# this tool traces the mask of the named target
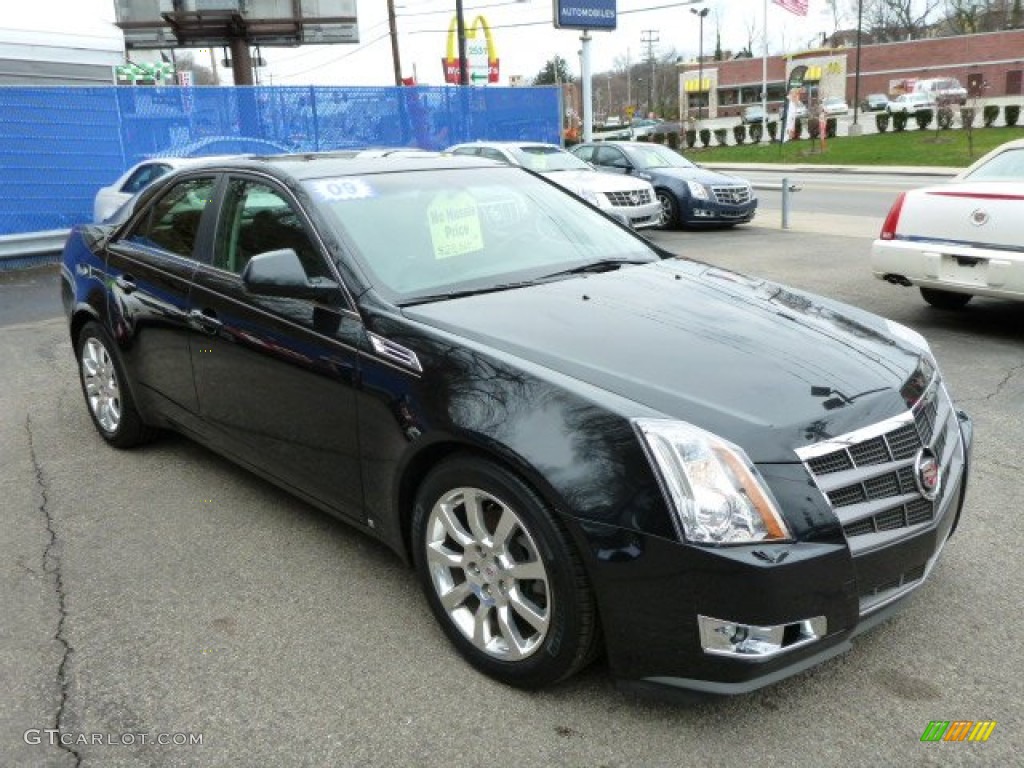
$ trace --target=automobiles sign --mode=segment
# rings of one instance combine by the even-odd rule
[[[602,30],[616,30],[617,22],[616,0],[554,0],[554,26],[557,28],[587,30],[591,29]]]

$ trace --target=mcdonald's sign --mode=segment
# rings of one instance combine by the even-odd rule
[[[458,16],[453,16],[449,28],[447,43],[447,56],[442,59],[446,83],[457,84],[461,83],[461,65],[466,64],[469,68],[469,84],[495,83],[499,82],[499,61],[490,28],[484,17],[481,15],[476,17],[471,26],[466,24],[466,50],[467,62],[460,62],[458,56]]]

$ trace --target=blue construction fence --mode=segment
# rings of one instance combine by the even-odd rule
[[[117,179],[127,168],[144,159],[164,155],[189,156],[249,153],[309,152],[362,147],[416,147],[437,151],[458,142],[480,139],[560,142],[560,102],[557,88],[359,87],[320,87],[270,86],[238,87],[114,86],[106,87],[2,87],[0,95],[0,235],[67,228],[91,220],[95,191]]]

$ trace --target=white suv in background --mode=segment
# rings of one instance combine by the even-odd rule
[[[472,142],[449,147],[446,151],[454,154],[477,156],[524,167],[544,175],[599,208],[616,214],[615,218],[625,218],[634,230],[658,226],[662,208],[650,183],[639,178],[618,176],[598,172],[592,166],[556,145],[530,142]]]

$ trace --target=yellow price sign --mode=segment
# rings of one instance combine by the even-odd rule
[[[483,238],[477,206],[474,198],[465,192],[459,193],[443,193],[437,196],[427,210],[435,259],[440,260],[483,249]]]
[[[628,118],[632,119],[635,113],[635,107],[633,106],[627,106],[625,110],[626,114],[627,114]]]

